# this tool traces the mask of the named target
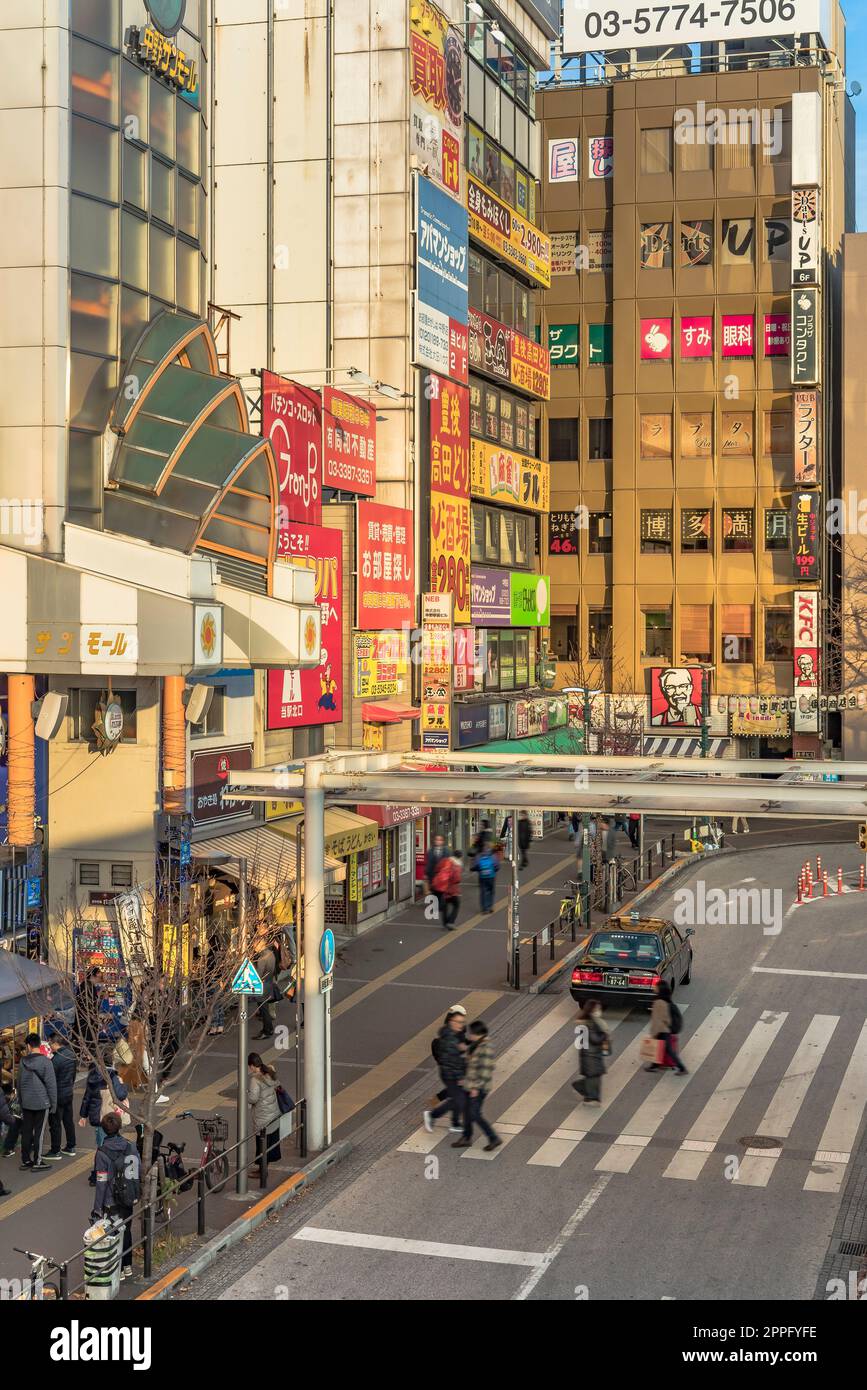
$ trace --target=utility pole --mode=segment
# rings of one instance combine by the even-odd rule
[[[246,1196],[248,1187],[247,1158],[248,1124],[247,1087],[247,1060],[249,1045],[249,1009],[252,996],[243,992],[238,999],[237,1108],[237,1168],[236,1191],[239,1196]],[[237,938],[239,947],[246,953],[246,903],[247,859],[239,856],[238,862],[239,882],[237,906]]]
[[[508,920],[507,969],[507,980],[515,990],[520,987],[520,895],[518,869],[518,811],[514,807],[511,812],[510,848],[511,856],[511,878]]]
[[[304,769],[304,972],[303,995],[305,1014],[304,1075],[309,1147],[316,1152],[325,1148],[331,1080],[326,1057],[326,999],[320,988],[321,977],[320,949],[325,923],[324,871],[325,849],[325,800],[321,780],[325,763],[323,759],[311,758],[306,761]]]

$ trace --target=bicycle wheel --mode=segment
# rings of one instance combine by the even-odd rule
[[[205,1181],[209,1191],[220,1192],[227,1182],[229,1175],[229,1162],[226,1154],[222,1153],[214,1156],[205,1171]]]

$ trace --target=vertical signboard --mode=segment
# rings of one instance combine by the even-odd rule
[[[453,620],[460,623],[470,620],[470,515],[469,392],[467,388],[434,375],[430,383],[430,589],[435,593],[453,595]]]
[[[375,493],[376,481],[376,409],[370,403],[325,385],[323,389],[322,422],[323,436],[323,483],[325,487],[372,497]]]
[[[276,729],[337,722],[342,718],[343,682],[342,601],[342,534],[339,530],[298,524],[287,528],[282,554],[294,562],[314,570],[316,580],[315,597],[321,613],[320,666],[308,669],[271,670],[267,674],[267,728]]]
[[[794,480],[797,485],[815,485],[818,480],[819,395],[816,390],[794,392]]]
[[[357,626],[361,629],[381,630],[413,625],[415,616],[414,533],[413,511],[360,500],[358,504],[358,530],[357,580],[358,602]]]
[[[439,187],[420,175],[416,175],[416,281],[414,327],[414,362],[467,384],[468,379],[468,212]]]
[[[794,491],[792,497],[792,552],[796,580],[800,582],[818,582],[820,560],[819,513],[822,495],[818,490],[807,491]]]
[[[452,623],[452,599],[450,594],[422,594],[422,688],[421,735],[423,751],[444,751],[450,748],[451,722]]]
[[[321,402],[318,392],[267,371],[262,371],[262,434],[271,441],[278,473],[281,532],[287,520],[313,525],[321,524],[322,492],[322,423]]]
[[[792,187],[792,241],[791,245],[792,267],[792,286],[819,285],[821,256],[820,235],[820,190],[815,187]]]
[[[428,0],[412,0],[410,7],[410,127],[411,151],[435,182],[456,198],[461,198],[461,156],[463,140],[463,45],[459,31],[450,26],[446,16]]]
[[[794,717],[794,729],[798,732],[818,732],[818,702],[819,656],[818,626],[819,596],[816,590],[799,591],[794,593],[794,607],[793,680],[796,699]]]
[[[794,386],[807,386],[819,384],[819,292],[816,288],[805,287],[791,292],[791,381]]]

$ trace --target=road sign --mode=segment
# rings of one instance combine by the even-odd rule
[[[231,992],[235,993],[260,995],[264,993],[262,980],[250,959],[246,959],[238,970],[232,982]]]
[[[323,932],[320,944],[319,956],[322,975],[329,976],[333,970],[335,955],[335,941],[333,931],[327,927]]]
[[[333,972],[330,972],[320,977],[320,994],[327,994],[333,987]]]

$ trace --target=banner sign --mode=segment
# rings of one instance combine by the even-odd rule
[[[416,288],[414,326],[414,362],[455,378],[465,384],[468,380],[468,353],[467,330],[468,308],[468,222],[466,210],[430,180],[418,175],[416,179]]]
[[[382,633],[370,632],[356,632],[353,637],[353,694],[360,699],[375,699],[405,694],[410,688],[409,637],[407,632]]]
[[[549,237],[522,217],[472,176],[467,174],[467,202],[469,214],[469,232],[544,288],[550,288],[551,245]]]
[[[819,396],[817,390],[794,392],[794,482],[803,485],[814,485],[818,480]]]
[[[764,319],[764,357],[788,357],[790,352],[791,327],[789,312],[776,314],[765,314]]]
[[[552,511],[549,515],[549,554],[554,555],[576,555],[579,550],[579,538],[577,518],[575,512]]]
[[[282,378],[266,370],[262,372],[262,435],[271,441],[275,457],[279,483],[279,501],[283,517],[310,525],[321,525],[322,491],[322,413],[319,393],[296,382]]]
[[[733,713],[730,717],[730,732],[732,736],[749,737],[784,738],[790,734],[789,714],[782,712],[761,711],[748,710],[742,713]]]
[[[486,743],[489,739],[489,706],[483,705],[477,706],[456,706],[455,717],[457,747],[462,748]]]
[[[650,669],[650,724],[655,727],[693,728],[702,726],[702,669],[698,667],[658,667]]]
[[[422,674],[421,735],[423,752],[450,748],[452,679],[452,607],[450,594],[422,594]]]
[[[530,456],[473,438],[470,442],[471,456],[471,492],[473,496],[518,507],[535,512],[549,512],[550,494],[550,464]]]
[[[791,380],[793,385],[819,385],[819,291],[814,288],[802,288],[791,292]]]
[[[432,592],[453,595],[453,617],[456,622],[468,622],[470,618],[470,524],[469,389],[433,375],[430,382],[430,586]]]
[[[253,745],[238,746],[191,752],[190,756],[192,789],[191,804],[193,825],[206,824],[249,816],[253,809],[253,803],[248,801],[237,801],[223,802],[223,792],[229,789],[228,778],[230,771],[250,771],[253,764]]]
[[[471,620],[474,627],[511,626],[511,604],[510,571],[481,567],[473,564],[471,572]]]
[[[370,496],[375,495],[376,477],[376,408],[369,403],[325,385],[323,389],[323,483],[325,487]]]
[[[550,580],[548,576],[519,573],[513,571],[510,575],[510,622],[512,627],[548,627],[550,623]]]
[[[819,595],[817,590],[797,590],[793,598],[794,612],[793,679],[796,695],[806,694],[810,697],[818,696],[819,668]],[[818,730],[818,711],[816,698],[806,698],[796,702],[794,729],[799,732],[814,732]]]
[[[792,286],[819,285],[821,249],[820,244],[820,189],[813,187],[793,187],[791,196],[792,202]]]
[[[488,315],[476,310],[469,309],[469,362],[471,367],[497,379],[516,386],[544,399],[550,398],[550,357],[547,349]]]
[[[819,513],[821,502],[821,493],[815,490],[809,491],[794,491],[792,497],[792,540],[793,562],[796,579],[802,582],[818,581],[820,560]]]
[[[410,10],[410,151],[436,182],[456,198],[460,198],[460,176],[463,139],[463,44],[459,31],[450,26],[446,16],[428,0],[413,0]]]
[[[672,321],[669,317],[661,319],[640,319],[640,355],[642,360],[670,360],[672,353]]]
[[[342,584],[342,534],[340,530],[296,524],[288,528],[285,537],[286,545],[281,553],[295,563],[314,570],[316,578],[315,598],[321,613],[320,663],[318,667],[300,670],[270,670],[267,674],[267,729],[277,729],[337,722],[342,718],[343,689]]]
[[[414,624],[415,613],[414,534],[413,511],[360,500],[358,504],[357,578],[358,598],[357,626],[361,629],[382,630]]]
[[[754,317],[748,314],[722,315],[722,358],[752,358],[754,354]]]

